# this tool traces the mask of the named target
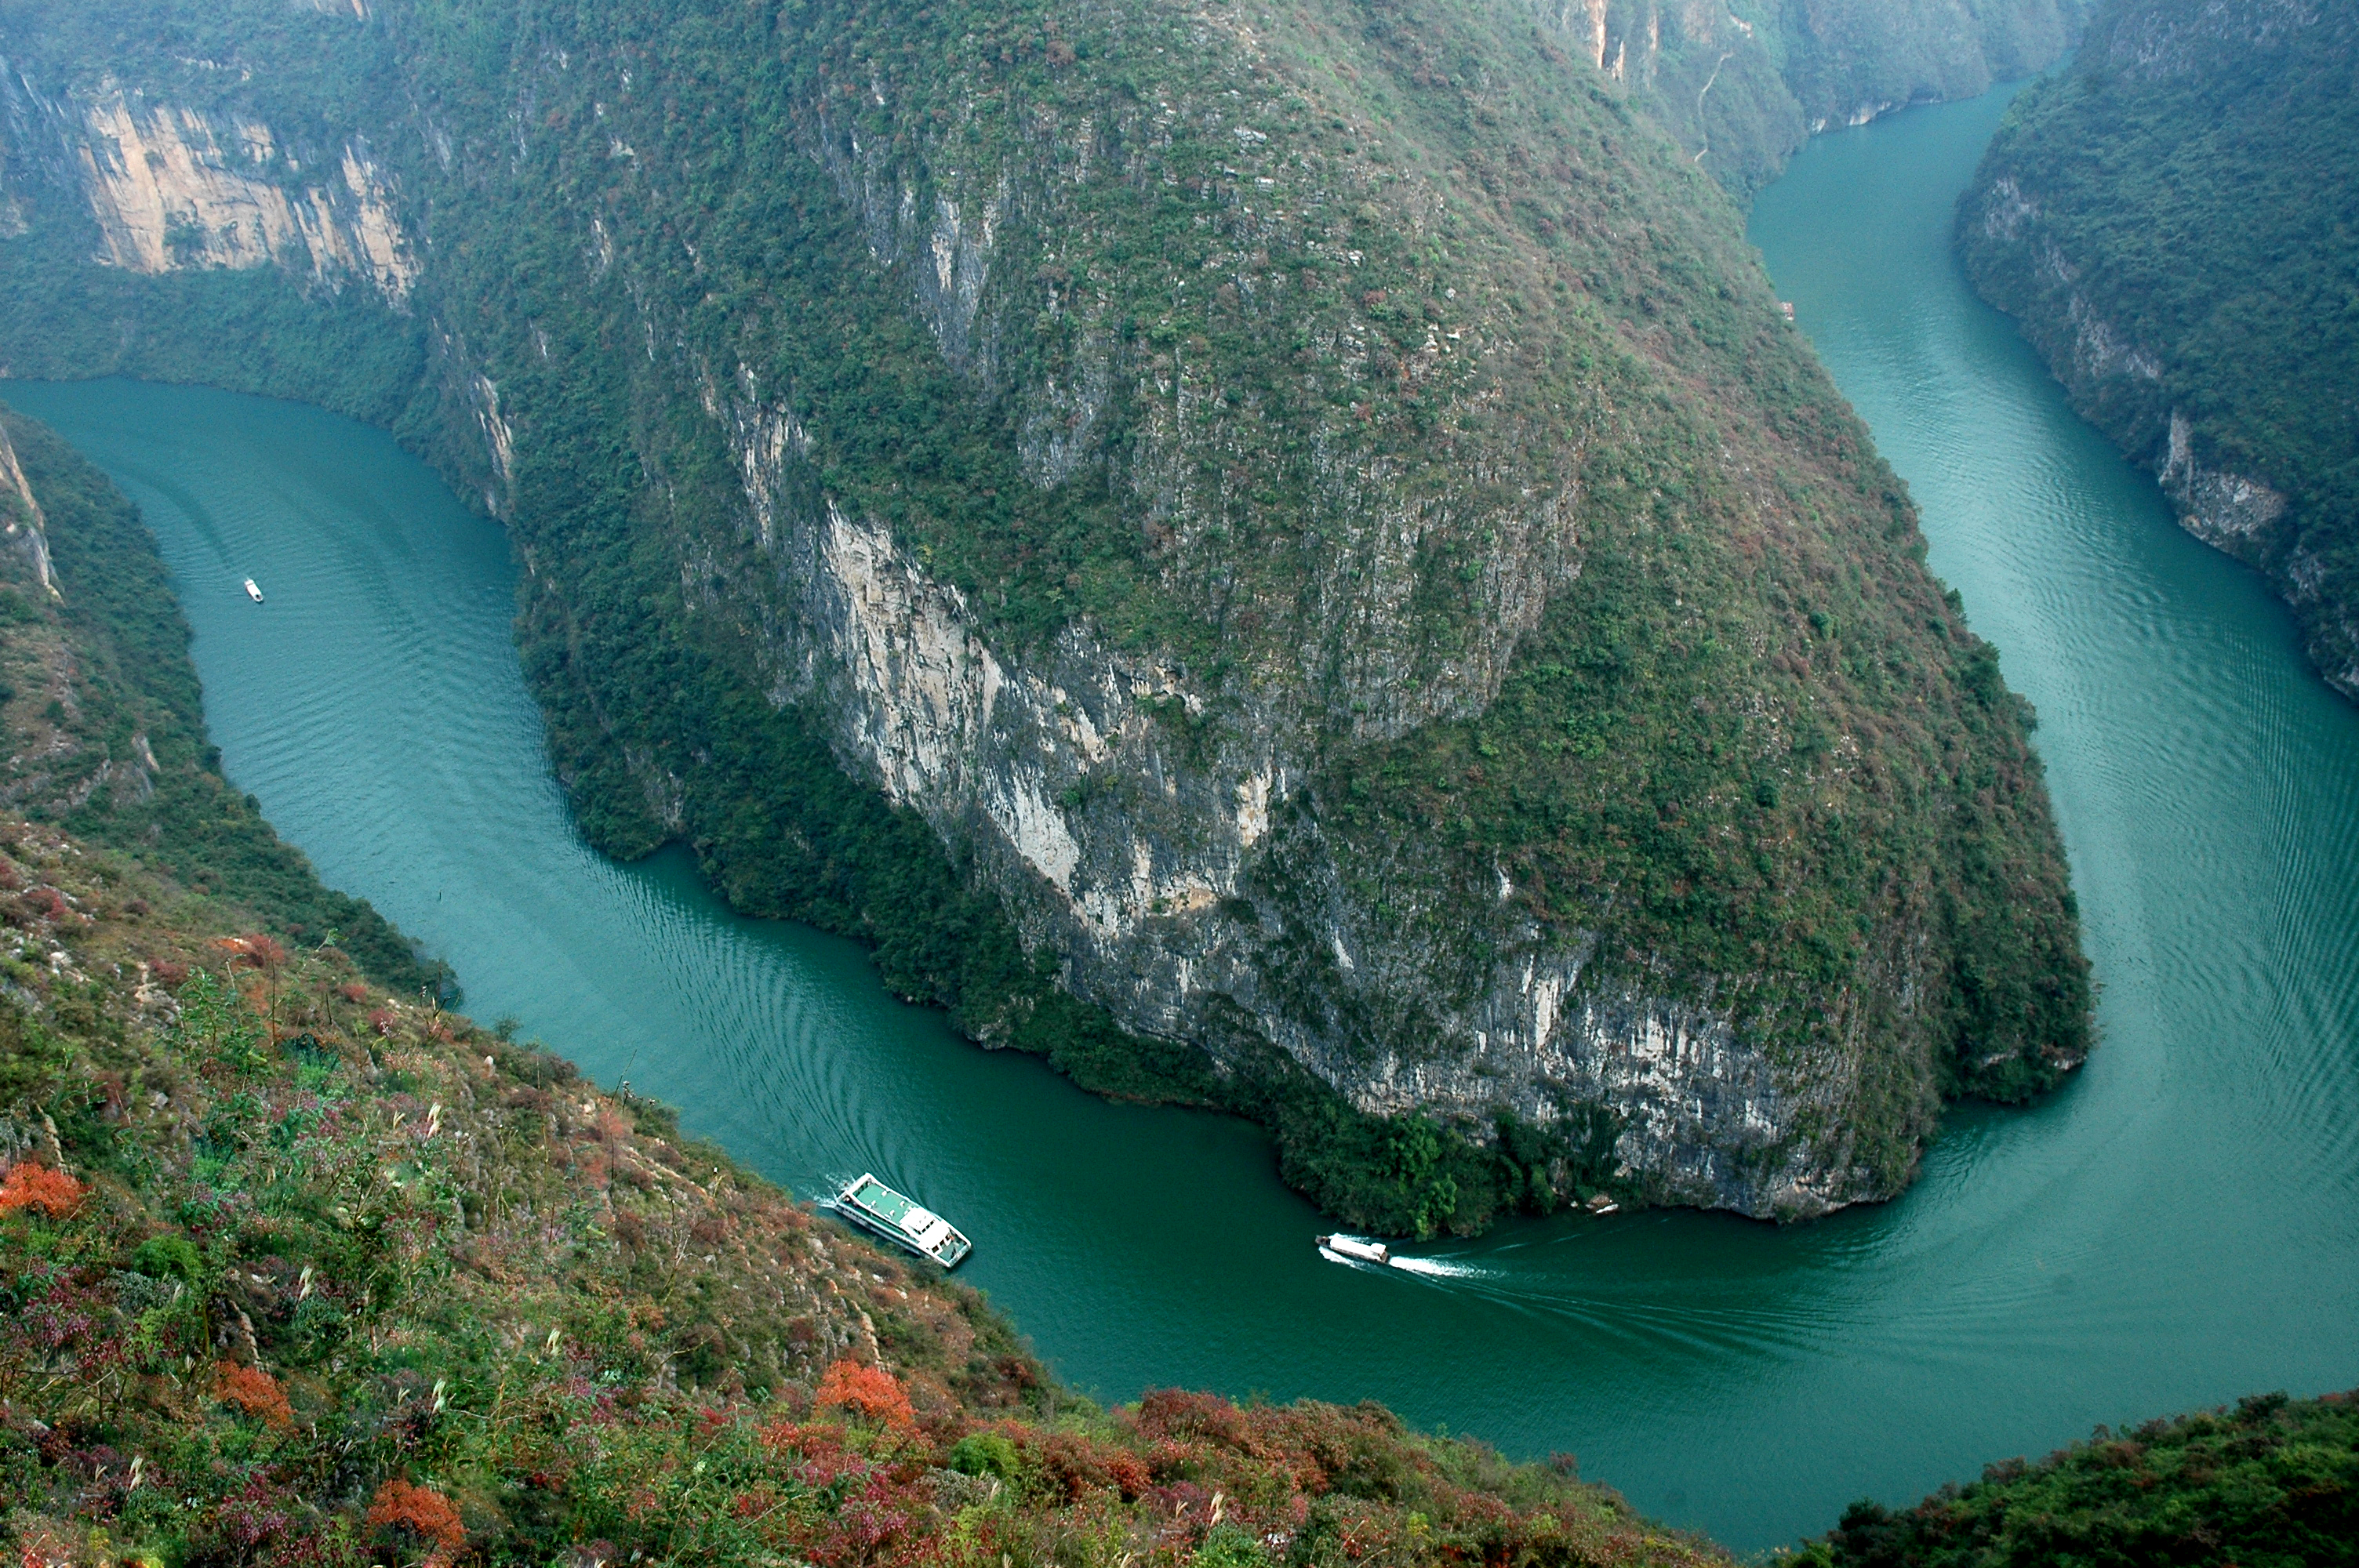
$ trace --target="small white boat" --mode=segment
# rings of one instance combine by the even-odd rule
[[[1384,1244],[1337,1234],[1315,1237],[1314,1240],[1321,1255],[1332,1261],[1368,1263],[1382,1266],[1391,1262],[1389,1249]]]
[[[866,1173],[836,1194],[830,1206],[840,1215],[859,1227],[950,1270],[955,1268],[973,1249],[967,1238],[946,1220]]]
[[[265,596],[253,578],[249,577],[244,579],[244,589],[248,597],[257,604],[264,602]]]

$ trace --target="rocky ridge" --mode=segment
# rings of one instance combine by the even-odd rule
[[[1783,323],[1717,194],[1584,63],[1513,6],[1400,5],[1375,33],[1340,13],[1139,4],[993,29],[837,5],[727,51],[743,146],[678,114],[679,85],[720,60],[684,34],[553,30],[510,58],[512,109],[468,97],[425,33],[378,14],[401,99],[311,141],[375,150],[419,272],[384,298],[425,332],[443,404],[424,445],[515,531],[527,568],[527,651],[577,801],[613,849],[689,836],[734,890],[771,886],[810,854],[803,833],[734,824],[753,778],[722,765],[701,691],[753,688],[946,843],[1054,980],[1135,1037],[1204,1053],[1215,1083],[1301,1082],[1364,1118],[1431,1118],[1478,1147],[1536,1128],[1538,1201],[1603,1182],[1630,1195],[1793,1217],[1898,1190],[1949,1087],[2020,1097],[2079,1061],[2085,994],[2052,837],[2013,697],[1921,568],[1906,503]],[[224,90],[156,120],[212,146],[278,138],[262,98]],[[1044,998],[1019,987],[961,1017],[985,1042],[1018,1038]],[[1480,1223],[1440,1184],[1384,1222]],[[2005,868],[2006,895],[1947,885],[1966,863]],[[47,89],[49,103],[113,103],[117,83]],[[1899,857],[1877,871],[1848,865],[1864,842]],[[103,232],[110,197],[78,187]]]

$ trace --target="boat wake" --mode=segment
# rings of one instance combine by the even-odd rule
[[[1390,1260],[1390,1267],[1426,1278],[1465,1281],[1502,1279],[1506,1277],[1499,1271],[1441,1259],[1408,1258],[1396,1256]]]
[[[1504,1279],[1498,1271],[1446,1260],[1402,1257],[1385,1244],[1338,1234],[1313,1238],[1321,1257],[1329,1261],[1364,1270],[1395,1269],[1430,1280],[1467,1281]]]

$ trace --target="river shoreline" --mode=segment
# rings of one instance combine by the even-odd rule
[[[1948,181],[1962,182],[2000,109],[1985,100],[1909,112],[1817,139],[1756,204],[1754,231],[1785,297],[1923,506],[1934,562],[2032,700],[2102,979],[2106,1040],[2078,1085],[2029,1111],[1957,1111],[1916,1189],[1891,1205],[1784,1230],[1687,1212],[1515,1222],[1474,1243],[1417,1249],[1432,1272],[1365,1275],[1316,1259],[1317,1215],[1277,1181],[1264,1138],[1230,1118],[1093,1099],[1033,1060],[973,1050],[935,1013],[892,1001],[854,944],[722,909],[681,850],[625,868],[590,854],[566,817],[509,633],[515,581],[505,538],[384,436],[310,408],[198,390],[109,383],[0,387],[105,466],[147,511],[195,626],[209,720],[233,778],[322,870],[455,962],[475,1013],[567,1044],[589,1073],[683,1106],[687,1126],[805,1195],[865,1167],[945,1210],[977,1241],[970,1271],[1071,1383],[1114,1400],[1166,1385],[1384,1401],[1413,1422],[1482,1433],[1514,1455],[1568,1451],[1647,1511],[1755,1551],[1821,1528],[1863,1492],[1899,1504],[2008,1454],[2042,1452],[2104,1422],[2215,1403],[2260,1389],[2348,1387],[2359,1336],[2359,1095],[2346,1042],[2359,1037],[2357,723],[2299,665],[2281,611],[2175,526],[2158,496],[2076,418],[2010,326],[1971,298],[1946,248]]]

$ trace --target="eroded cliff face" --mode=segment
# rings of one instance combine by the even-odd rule
[[[1845,1119],[1874,1054],[1855,1018],[1816,1050],[1777,1056],[1720,1009],[1586,978],[1595,937],[1544,929],[1512,907],[1513,881],[1501,871],[1486,909],[1459,898],[1442,857],[1410,840],[1379,846],[1328,831],[1302,787],[1317,767],[1295,692],[1212,693],[1172,664],[1118,654],[1077,627],[1030,656],[995,654],[959,591],[931,579],[875,520],[849,516],[832,497],[814,513],[776,500],[802,489],[788,470],[802,446],[790,416],[739,411],[731,419],[766,549],[778,568],[766,614],[777,701],[810,702],[832,716],[843,752],[895,801],[919,810],[951,841],[972,847],[1033,941],[1059,956],[1060,982],[1136,1033],[1201,1044],[1224,1071],[1252,1070],[1256,1054],[1273,1044],[1368,1115],[1428,1115],[1482,1135],[1504,1114],[1560,1138],[1610,1146],[1614,1174],[1650,1198],[1791,1218],[1889,1194],[1894,1173],[1854,1162]],[[1353,893],[1373,875],[1386,889],[1382,908]],[[1223,704],[1225,723],[1203,726],[1208,700]],[[1935,1108],[1928,1093],[1911,1119],[1929,1125]],[[1495,957],[1469,967],[1475,939]]]
[[[2337,401],[2348,362],[2317,353],[2310,339],[2334,327],[2313,308],[2317,278],[2349,271],[2330,238],[2306,233],[2261,247],[2274,256],[2299,256],[2298,278],[2230,276],[2201,251],[2217,225],[2301,230],[2304,196],[2252,188],[2272,159],[2256,149],[2289,137],[2308,157],[2322,134],[2311,123],[2332,112],[2303,85],[2311,61],[2337,59],[2336,16],[2312,0],[2123,0],[2106,9],[2073,76],[2030,97],[2026,119],[2003,130],[1959,213],[1959,239],[1978,289],[2017,319],[2082,412],[2153,473],[2189,532],[2268,575],[2303,620],[2309,651],[2327,681],[2359,698],[2359,606],[2354,608],[2341,502],[2317,471],[2345,458],[2301,451],[2326,433],[2285,418],[2287,406]],[[2157,259],[2124,233],[2167,221],[2182,238],[2156,276]],[[2242,297],[2301,289],[2300,323],[2272,322]],[[2169,127],[2133,146],[2090,138],[2150,124]],[[2125,311],[2148,313],[2144,337],[2122,322]],[[2079,113],[2109,116],[2095,128],[2072,122]],[[2313,495],[2307,509],[2295,501],[2306,478]],[[2304,340],[2297,346],[2267,340],[2288,330]],[[2320,177],[2348,181],[2345,168],[2331,165]]]
[[[2,531],[8,541],[26,556],[40,586],[53,598],[63,598],[56,580],[47,543],[46,521],[29,481],[25,474],[5,428],[0,428],[0,516],[6,518]]]
[[[96,261],[149,276],[179,269],[276,266],[331,290],[356,280],[397,308],[406,304],[420,263],[397,216],[390,179],[359,135],[342,143],[327,168],[308,168],[261,119],[149,100],[138,91],[113,89],[82,96],[47,97],[20,77],[0,82],[11,148],[0,143],[0,161],[70,172],[49,191],[51,200],[78,198],[99,233]],[[26,224],[21,194],[10,193],[0,222],[22,232]]]
[[[279,152],[268,125],[245,119],[219,128],[198,112],[118,96],[87,106],[80,155],[92,211],[113,265],[151,274],[182,266],[254,266],[276,263],[331,284],[342,273],[356,276],[397,304],[405,299],[416,275],[416,262],[392,212],[383,176],[362,144],[346,144],[331,183],[300,182],[301,166]]]

